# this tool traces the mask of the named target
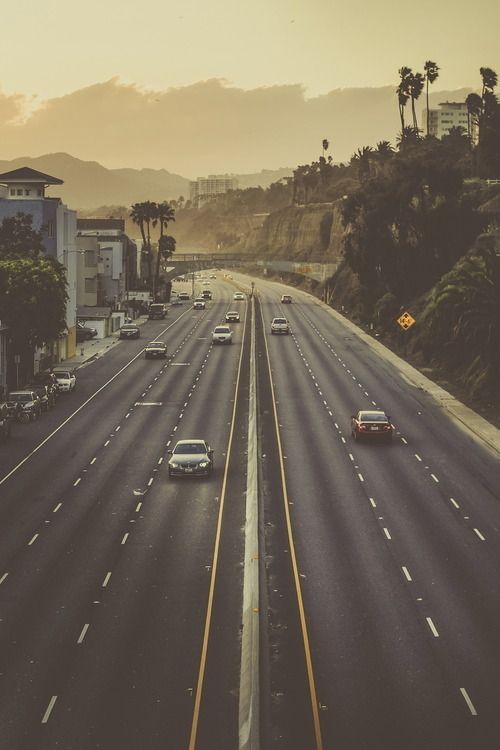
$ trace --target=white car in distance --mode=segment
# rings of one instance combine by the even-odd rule
[[[219,325],[221,326],[216,326],[212,334],[212,341],[215,345],[217,343],[224,344],[231,344],[232,342],[233,331],[231,330],[229,326],[223,325]]]
[[[57,381],[58,387],[59,392],[69,392],[73,391],[76,387],[76,377],[73,371],[71,370],[54,369],[53,372]]]

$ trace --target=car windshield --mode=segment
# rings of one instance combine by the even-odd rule
[[[275,318],[274,323],[279,324],[286,324],[286,319],[282,318]]]
[[[231,330],[227,327],[223,326],[218,326],[220,327],[216,327],[214,330],[215,333],[229,333],[230,331]]]
[[[182,443],[184,444],[177,445],[174,450],[174,454],[206,454],[206,448],[204,444],[200,443]]]
[[[370,422],[387,422],[387,417],[384,413],[376,412],[361,412],[359,416],[361,421]]]
[[[137,330],[137,327],[132,325],[125,325],[127,326],[122,326],[122,328],[121,330],[129,331],[133,331]]]
[[[70,374],[69,372],[61,371],[54,371],[54,375],[59,379],[68,379],[70,378]]]

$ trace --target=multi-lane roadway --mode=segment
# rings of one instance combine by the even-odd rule
[[[205,311],[172,306],[166,319],[144,323],[140,340],[124,341],[78,369],[78,390],[60,397],[57,407],[32,425],[16,425],[10,440],[0,446],[0,747],[10,750],[231,750],[238,748],[294,750],[443,749],[496,748],[500,740],[500,580],[498,458],[402,375],[396,359],[383,357],[339,317],[309,296],[294,290],[291,306],[279,302],[285,286],[257,279],[255,297],[233,302],[233,291],[250,288],[250,279],[238,274],[227,280],[220,273]],[[178,438],[205,437],[215,450],[215,471],[209,478],[167,478],[168,450]],[[357,444],[350,437],[350,416],[360,408],[384,408],[394,423],[393,445]],[[230,346],[212,345],[211,332],[230,308],[242,313]],[[144,360],[144,344],[156,337],[168,343],[167,360]],[[270,336],[270,320],[277,315],[289,318],[291,335]]]

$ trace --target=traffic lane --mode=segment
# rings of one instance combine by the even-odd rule
[[[270,344],[284,449],[286,471],[291,491],[291,510],[307,612],[311,623],[311,641],[315,658],[319,699],[326,708],[321,717],[329,743],[342,740],[342,747],[364,747],[373,735],[405,742],[422,726],[431,738],[439,721],[441,728],[461,719],[450,690],[435,663],[430,640],[416,615],[414,602],[405,590],[400,569],[395,566],[383,530],[363,489],[363,485],[324,405],[313,391],[316,387],[305,379],[288,347],[276,353],[276,345]],[[304,424],[316,425],[307,435],[307,444],[304,439]],[[287,392],[307,394],[305,398],[287,398]]]
[[[85,638],[89,650],[78,685],[90,685],[97,679],[103,695],[81,695],[79,688],[62,699],[64,705],[74,706],[69,723],[55,730],[46,747],[56,738],[66,747],[73,747],[69,739],[76,736],[87,736],[89,749],[96,742],[111,743],[115,746],[135,748],[145,736],[150,748],[164,746],[166,737],[176,746],[185,746],[199,657],[207,583],[209,579],[215,519],[219,507],[222,460],[220,468],[210,479],[198,481],[168,480],[163,466],[144,499],[140,511],[141,519],[132,531],[109,584],[110,610],[103,610],[104,620],[92,631],[109,634],[110,639],[103,651],[102,643]],[[223,377],[217,363],[206,367],[184,417],[183,428],[187,434],[200,433],[200,425],[209,424],[216,434],[227,433],[228,397],[234,374],[226,361],[226,372]],[[233,705],[236,697],[229,689],[225,690],[219,679],[217,700],[224,699]],[[86,727],[75,726],[75,715],[94,716]],[[149,570],[137,562],[135,549],[149,561]],[[233,652],[237,653],[239,629],[233,624]],[[232,622],[238,621],[242,603],[232,607]],[[226,675],[234,690],[235,658],[231,675]],[[130,585],[141,601],[130,600]],[[114,697],[103,708],[104,695]],[[120,621],[120,634],[115,634],[115,624]],[[228,596],[224,594],[224,608],[229,606]],[[218,732],[227,732],[227,720]],[[230,726],[234,727],[237,714],[235,710]],[[123,718],[133,715],[132,726]],[[232,529],[230,547],[234,542],[235,529]],[[234,357],[227,349],[226,357]],[[137,621],[137,610],[142,613]],[[231,644],[225,643],[226,652]]]
[[[77,389],[73,392],[60,394],[55,408],[48,412],[38,421],[27,425],[15,424],[11,438],[1,447],[0,454],[1,479],[33,449],[50,434],[89,398],[115,376],[120,377],[134,358],[140,359],[146,342],[142,340],[123,341],[123,342],[109,350],[106,354],[79,367],[76,372],[77,380]],[[184,319],[174,321],[172,329],[168,329],[171,338],[171,346],[178,346],[180,341],[192,327],[193,323],[190,315]],[[148,323],[153,329],[150,333],[152,338],[165,332],[165,326],[159,326],[157,321],[154,326]],[[4,491],[0,485],[0,497],[5,498]]]
[[[449,621],[451,635],[440,656],[453,678],[457,695],[462,681],[471,686],[472,674],[482,675],[483,688],[489,690],[498,680],[497,670],[489,666],[488,660],[496,650],[486,632],[493,632],[498,623],[498,612],[491,612],[499,598],[493,570],[498,569],[497,554],[484,566],[477,557],[481,539],[453,515],[454,507],[443,497],[436,481],[430,476],[418,471],[418,462],[408,460],[409,453],[402,442],[397,449],[386,446],[360,446],[353,444],[349,450],[372,500],[381,506],[382,531],[394,546],[399,538],[403,540],[402,553],[399,557],[400,569],[418,580],[420,599],[426,609],[425,623],[434,638],[436,621]],[[307,363],[317,376],[322,369],[309,352]],[[461,656],[465,647],[471,654],[471,669],[466,669]],[[413,566],[414,560],[428,562],[423,576]],[[341,390],[340,404],[349,398],[347,386]],[[471,548],[472,558],[464,562],[464,546]],[[315,379],[315,389],[327,377]],[[482,645],[477,649],[472,645],[477,639]],[[482,607],[477,606],[478,599],[487,603]],[[446,562],[443,564],[443,549],[446,549]],[[344,385],[350,381],[341,379],[339,385]],[[452,625],[461,622],[460,629]],[[324,395],[329,398],[327,385]],[[467,706],[465,701],[462,706],[467,712]]]
[[[344,337],[336,332],[339,325],[336,321],[326,329],[324,317],[329,314],[315,304],[314,309],[321,322],[314,325],[315,332],[326,347],[331,346],[335,353],[329,350],[335,365],[345,366],[346,376],[355,377],[360,391],[360,403],[363,408],[370,408],[374,402],[390,414],[406,442],[414,452],[415,459],[431,467],[430,471],[447,485],[450,496],[463,504],[466,499],[480,497],[480,503],[474,503],[474,512],[481,512],[481,524],[485,520],[489,527],[498,528],[500,507],[497,483],[497,458],[459,425],[427,394],[420,391],[405,380],[394,365],[385,361],[363,341],[350,333]],[[314,324],[314,315],[307,312],[307,316]],[[334,338],[328,336],[329,331],[335,331]],[[326,324],[332,319],[329,315]]]

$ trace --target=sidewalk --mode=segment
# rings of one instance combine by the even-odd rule
[[[92,339],[82,342],[78,342],[76,346],[76,354],[72,357],[61,361],[57,366],[58,368],[67,367],[76,370],[80,366],[90,360],[104,354],[119,343],[119,329],[109,336],[102,339]],[[139,316],[134,322],[135,325],[141,326],[148,321],[147,316]]]

